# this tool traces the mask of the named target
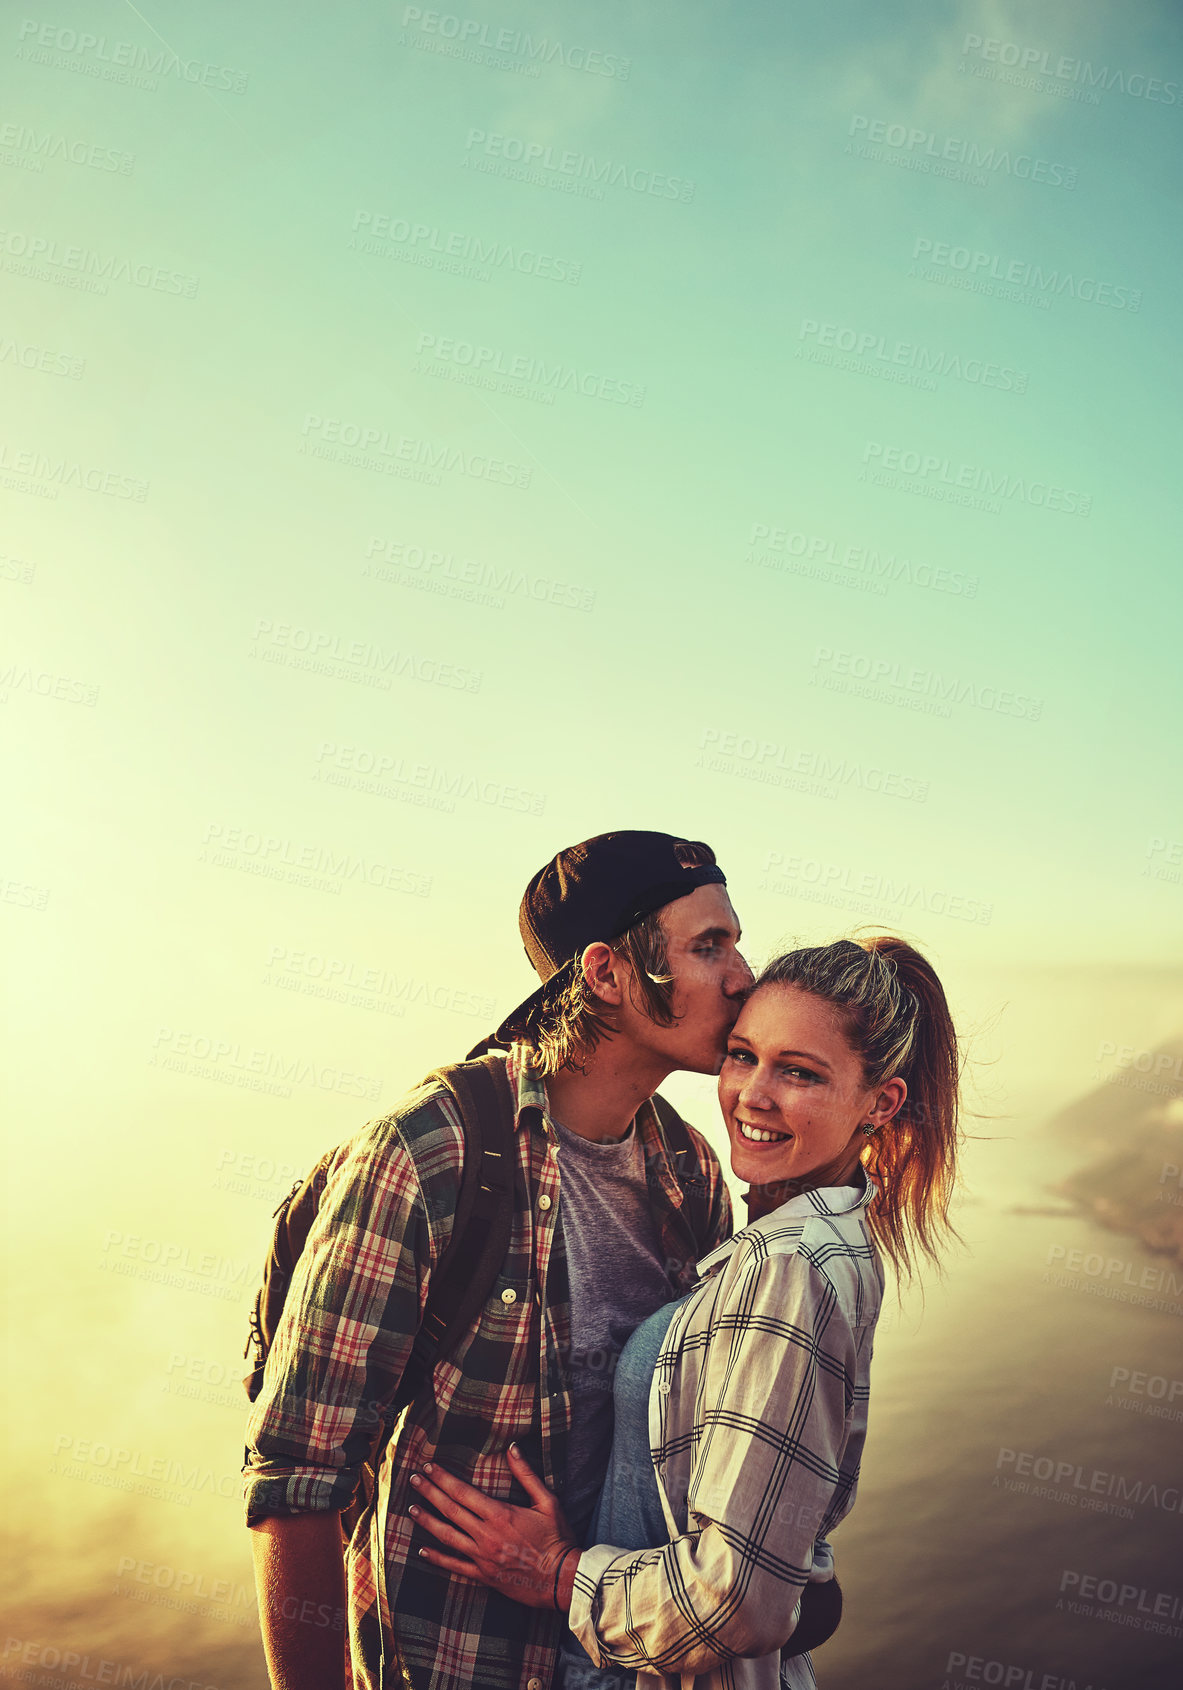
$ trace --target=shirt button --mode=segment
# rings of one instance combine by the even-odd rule
[[[552,1205],[552,1200],[549,1195],[543,1194],[538,1198],[538,1208],[544,1212],[548,1211]]]
[[[542,1680],[536,1677],[532,1677],[527,1681],[526,1690],[543,1690]]]
[[[501,1292],[501,1299],[503,1303],[507,1305],[512,1304],[517,1301],[517,1293],[512,1287],[508,1287]]]

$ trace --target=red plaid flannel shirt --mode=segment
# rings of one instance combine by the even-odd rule
[[[559,1616],[519,1605],[482,1586],[452,1577],[417,1558],[418,1547],[434,1541],[409,1519],[409,1474],[435,1459],[486,1491],[510,1501],[527,1501],[510,1479],[504,1452],[512,1439],[562,1497],[571,1406],[562,1358],[569,1354],[570,1292],[559,1215],[560,1184],[556,1134],[548,1118],[545,1082],[532,1071],[524,1046],[514,1046],[507,1059],[506,1080],[514,1088],[517,1174],[511,1242],[501,1275],[472,1328],[397,1422],[381,1463],[376,1503],[361,1520],[346,1550],[349,1643],[354,1685],[369,1690],[378,1684],[378,1539],[384,1522],[385,1546],[381,1620],[388,1651],[386,1681],[423,1690],[544,1690],[550,1681],[562,1626]],[[449,1094],[439,1086],[420,1089],[339,1146],[313,1226],[294,1272],[259,1396],[249,1412],[244,1469],[248,1525],[269,1516],[343,1509],[353,1497],[361,1469],[384,1437],[389,1408],[423,1312],[430,1276],[449,1240],[463,1157],[463,1129]],[[657,1235],[671,1279],[682,1290],[694,1283],[696,1261],[732,1234],[730,1202],[715,1153],[692,1128],[695,1165],[676,1169],[651,1102],[638,1111]],[[399,1123],[418,1110],[432,1110],[438,1130],[413,1162],[398,1140]]]

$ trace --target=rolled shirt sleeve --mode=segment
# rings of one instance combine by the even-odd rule
[[[353,1498],[363,1466],[374,1452],[419,1327],[431,1269],[447,1241],[451,1216],[430,1225],[414,1167],[389,1117],[369,1124],[342,1148],[340,1159],[332,1166],[322,1199],[293,1273],[259,1393],[248,1416],[244,1468],[247,1525],[252,1526],[268,1516],[343,1510]]]
[[[693,1404],[678,1401],[680,1369],[660,1363],[655,1381],[657,1426],[696,1427],[685,1511],[686,1530],[661,1548],[628,1553],[603,1545],[586,1550],[578,1562],[569,1624],[585,1650],[599,1665],[670,1674],[707,1672],[725,1658],[772,1654],[789,1640],[803,1585],[811,1576],[815,1539],[849,1507],[856,1473],[841,1467],[856,1386],[857,1342],[828,1279],[799,1253],[757,1257],[717,1292]],[[674,1446],[657,1449],[658,1471]],[[681,1498],[666,1497],[677,1516]],[[659,1398],[668,1381],[668,1402]]]

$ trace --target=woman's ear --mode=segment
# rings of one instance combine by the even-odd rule
[[[884,1127],[899,1112],[908,1095],[907,1085],[900,1077],[894,1077],[887,1081],[878,1089],[872,1106],[867,1115],[868,1124],[873,1124],[877,1127]]]

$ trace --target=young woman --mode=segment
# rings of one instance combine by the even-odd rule
[[[508,1467],[532,1501],[527,1508],[493,1500],[435,1466],[410,1482],[438,1512],[411,1510],[443,1547],[420,1552],[430,1561],[529,1603],[567,1611],[574,1639],[560,1658],[559,1686],[632,1685],[641,1690],[771,1690],[815,1684],[807,1648],[831,1635],[841,1608],[827,1536],[853,1505],[866,1426],[872,1341],[884,1283],[881,1254],[910,1279],[919,1253],[934,1260],[945,1236],[959,1140],[957,1040],[942,987],[929,963],[900,938],[880,937],[797,950],[774,960],[758,978],[733,1030],[718,1082],[735,1175],[751,1183],[749,1226],[700,1262],[701,1283],[637,1328],[619,1360],[613,1452],[589,1549],[575,1542],[556,1499],[511,1445]]]

